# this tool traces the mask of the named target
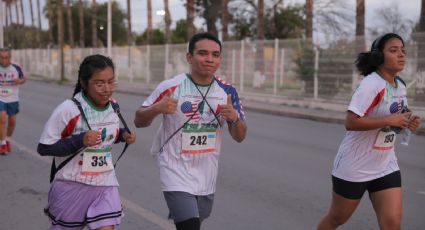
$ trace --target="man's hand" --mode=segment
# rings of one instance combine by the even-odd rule
[[[14,85],[19,85],[24,83],[25,81],[25,79],[23,78],[17,78],[19,79],[15,79],[13,82]]]
[[[220,105],[220,113],[219,113],[226,121],[231,122],[235,122],[238,118],[237,114],[232,104],[231,96],[229,93],[227,96],[227,103],[225,104]]]
[[[167,114],[171,114],[175,113],[177,108],[178,100],[171,97],[172,92],[170,91],[172,90],[168,90],[167,92],[157,105],[157,107],[160,112],[160,113]]]

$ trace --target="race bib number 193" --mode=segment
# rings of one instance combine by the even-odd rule
[[[382,130],[378,132],[376,139],[374,143],[373,149],[380,150],[389,150],[394,148],[394,145],[396,137],[396,133],[393,131],[382,131]]]

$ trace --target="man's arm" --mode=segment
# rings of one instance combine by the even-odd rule
[[[234,140],[240,143],[241,142],[245,139],[247,128],[245,121],[239,118],[238,113],[234,108],[232,104],[231,96],[230,93],[227,97],[227,102],[226,104],[220,105],[220,116],[221,114],[226,121],[227,121],[228,125],[229,132]]]
[[[247,130],[247,126],[245,122],[246,121],[240,120],[239,117],[236,121],[231,123],[229,121],[228,126],[229,132],[234,140],[240,143],[241,142],[245,139]]]
[[[137,128],[146,127],[150,126],[155,117],[161,113],[158,108],[157,104],[153,104],[152,106],[146,107],[140,107],[136,112],[135,116],[134,123]]]
[[[148,107],[140,107],[136,112],[135,116],[134,123],[137,128],[146,127],[150,126],[150,125],[156,116],[160,114],[174,114],[177,108],[177,100],[171,97],[171,91],[169,91],[160,101]]]

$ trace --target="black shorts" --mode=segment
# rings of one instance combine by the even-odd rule
[[[401,176],[400,171],[396,171],[383,177],[375,179],[370,181],[362,182],[352,182],[348,181],[332,176],[333,191],[338,194],[348,199],[361,199],[363,195],[366,190],[370,193],[380,191],[391,188],[401,187]]]

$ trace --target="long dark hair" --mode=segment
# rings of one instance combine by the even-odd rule
[[[383,49],[385,45],[390,39],[395,38],[399,39],[404,45],[404,41],[398,34],[392,33],[387,33],[377,38],[372,44],[370,52],[365,52],[359,53],[357,58],[355,62],[357,68],[361,75],[366,76],[377,70],[380,65],[384,63],[384,58]]]
[[[103,70],[108,67],[111,67],[114,73],[114,65],[111,59],[108,57],[98,54],[94,55],[87,56],[80,65],[78,73],[78,79],[76,84],[75,87],[73,95],[74,96],[81,91],[84,90],[81,84],[81,80],[85,85],[87,85],[93,74],[96,72]]]

